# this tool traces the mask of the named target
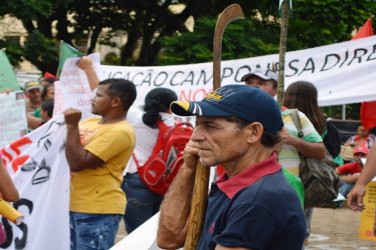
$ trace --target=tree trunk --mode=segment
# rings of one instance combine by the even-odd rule
[[[282,7],[281,27],[280,40],[279,61],[278,83],[278,91],[277,100],[280,105],[282,105],[283,98],[284,94],[284,85],[285,65],[285,61],[286,47],[288,30],[289,8],[289,2],[288,0],[284,0],[281,9]]]
[[[94,50],[100,33],[101,33],[102,27],[98,25],[97,25],[93,31],[90,38],[90,44],[88,49],[87,50],[87,54],[89,54],[93,53]]]
[[[66,8],[61,5],[58,5],[56,11],[56,19],[58,20],[57,25],[58,34],[57,35],[58,40],[62,40],[67,43],[70,44],[72,44],[72,40],[70,34],[69,34],[67,29],[68,25],[67,16],[67,12]]]
[[[128,65],[130,59],[132,59],[133,54],[137,47],[137,43],[141,36],[141,34],[139,30],[133,30],[128,33],[128,37],[127,42],[123,47],[122,52],[121,50],[120,65],[124,66],[127,65]]]

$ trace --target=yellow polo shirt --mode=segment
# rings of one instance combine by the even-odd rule
[[[126,121],[122,121],[114,124],[99,124],[100,118],[90,118],[80,123],[80,132],[81,142],[85,149],[103,160],[106,163],[101,167],[93,169],[89,168],[81,171],[71,173],[70,198],[70,211],[76,212],[100,214],[124,214],[126,205],[126,200],[125,195],[121,188],[123,177],[122,173],[124,168],[132,154],[135,144],[135,138],[134,131],[130,124]]]

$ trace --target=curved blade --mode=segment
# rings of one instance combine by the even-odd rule
[[[243,12],[239,4],[232,4],[225,9],[218,17],[214,33],[213,50],[213,89],[218,89],[221,85],[220,79],[221,75],[221,59],[222,41],[224,32],[227,25],[233,21],[244,18]]]

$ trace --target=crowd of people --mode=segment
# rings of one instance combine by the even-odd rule
[[[92,113],[98,116],[81,121],[81,112],[73,107],[63,111],[67,128],[65,152],[71,173],[70,208],[70,223],[71,249],[109,249],[114,243],[120,221],[123,217],[127,233],[131,233],[156,213],[161,210],[157,239],[159,247],[170,249],[182,247],[185,241],[194,185],[194,179],[197,161],[204,167],[217,167],[217,178],[211,185],[203,229],[197,249],[228,249],[236,247],[244,249],[303,249],[310,235],[313,208],[304,208],[304,187],[299,178],[300,155],[321,160],[328,150],[333,158],[341,157],[339,145],[334,146],[327,142],[334,130],[318,106],[318,94],[313,82],[299,81],[289,85],[284,95],[283,104],[280,108],[274,98],[277,94],[278,76],[273,70],[259,68],[241,78],[244,84],[228,85],[215,90],[200,101],[181,102],[173,91],[165,88],[155,88],[146,95],[142,110],[132,106],[137,96],[135,84],[125,79],[107,79],[99,82],[91,58],[84,56],[77,63],[78,67],[85,71],[92,91]],[[165,196],[156,193],[147,188],[139,176],[137,165],[142,165],[149,157],[158,137],[158,120],[171,127],[176,121],[172,113],[179,116],[196,116],[196,124],[193,134],[184,151],[184,165]],[[357,134],[347,140],[344,145],[353,147],[352,157],[335,170],[341,176],[339,192],[345,197],[349,194],[348,205],[356,211],[365,208],[362,202],[365,186],[376,173],[374,136],[360,125]],[[36,129],[52,118],[54,101],[54,83],[57,78],[44,78],[39,81],[26,82],[24,88],[28,126],[30,130]],[[4,199],[17,200],[18,194],[5,171],[0,171],[0,191]],[[302,126],[302,135],[293,122],[292,113],[296,109]]]

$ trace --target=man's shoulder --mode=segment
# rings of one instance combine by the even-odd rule
[[[286,180],[282,171],[283,170],[281,170],[264,176],[260,179],[254,183],[245,187],[244,191],[247,191],[246,190],[251,192],[256,191],[257,193],[264,192],[278,192],[280,191],[278,187],[287,186],[288,184]]]
[[[296,191],[288,183],[282,171],[278,171],[278,172],[265,176],[261,179],[255,183],[247,187],[234,198],[236,198],[233,202],[237,204],[249,203],[258,206],[258,205],[265,206],[271,208],[279,203],[279,207],[280,206],[289,207],[295,204],[299,207],[301,204],[296,194]],[[292,201],[290,205],[286,205],[286,200]]]
[[[99,117],[92,117],[84,120],[85,121],[80,122],[80,128],[84,128],[87,127],[95,130],[102,131],[106,131],[106,134],[115,133],[119,133],[130,134],[128,133],[134,134],[134,129],[129,122],[125,119],[114,123],[108,124],[100,124],[101,118]]]
[[[126,120],[121,120],[123,121],[120,121],[116,123],[115,122],[113,128],[123,131],[127,131],[131,130],[132,131],[134,130],[131,124]]]

